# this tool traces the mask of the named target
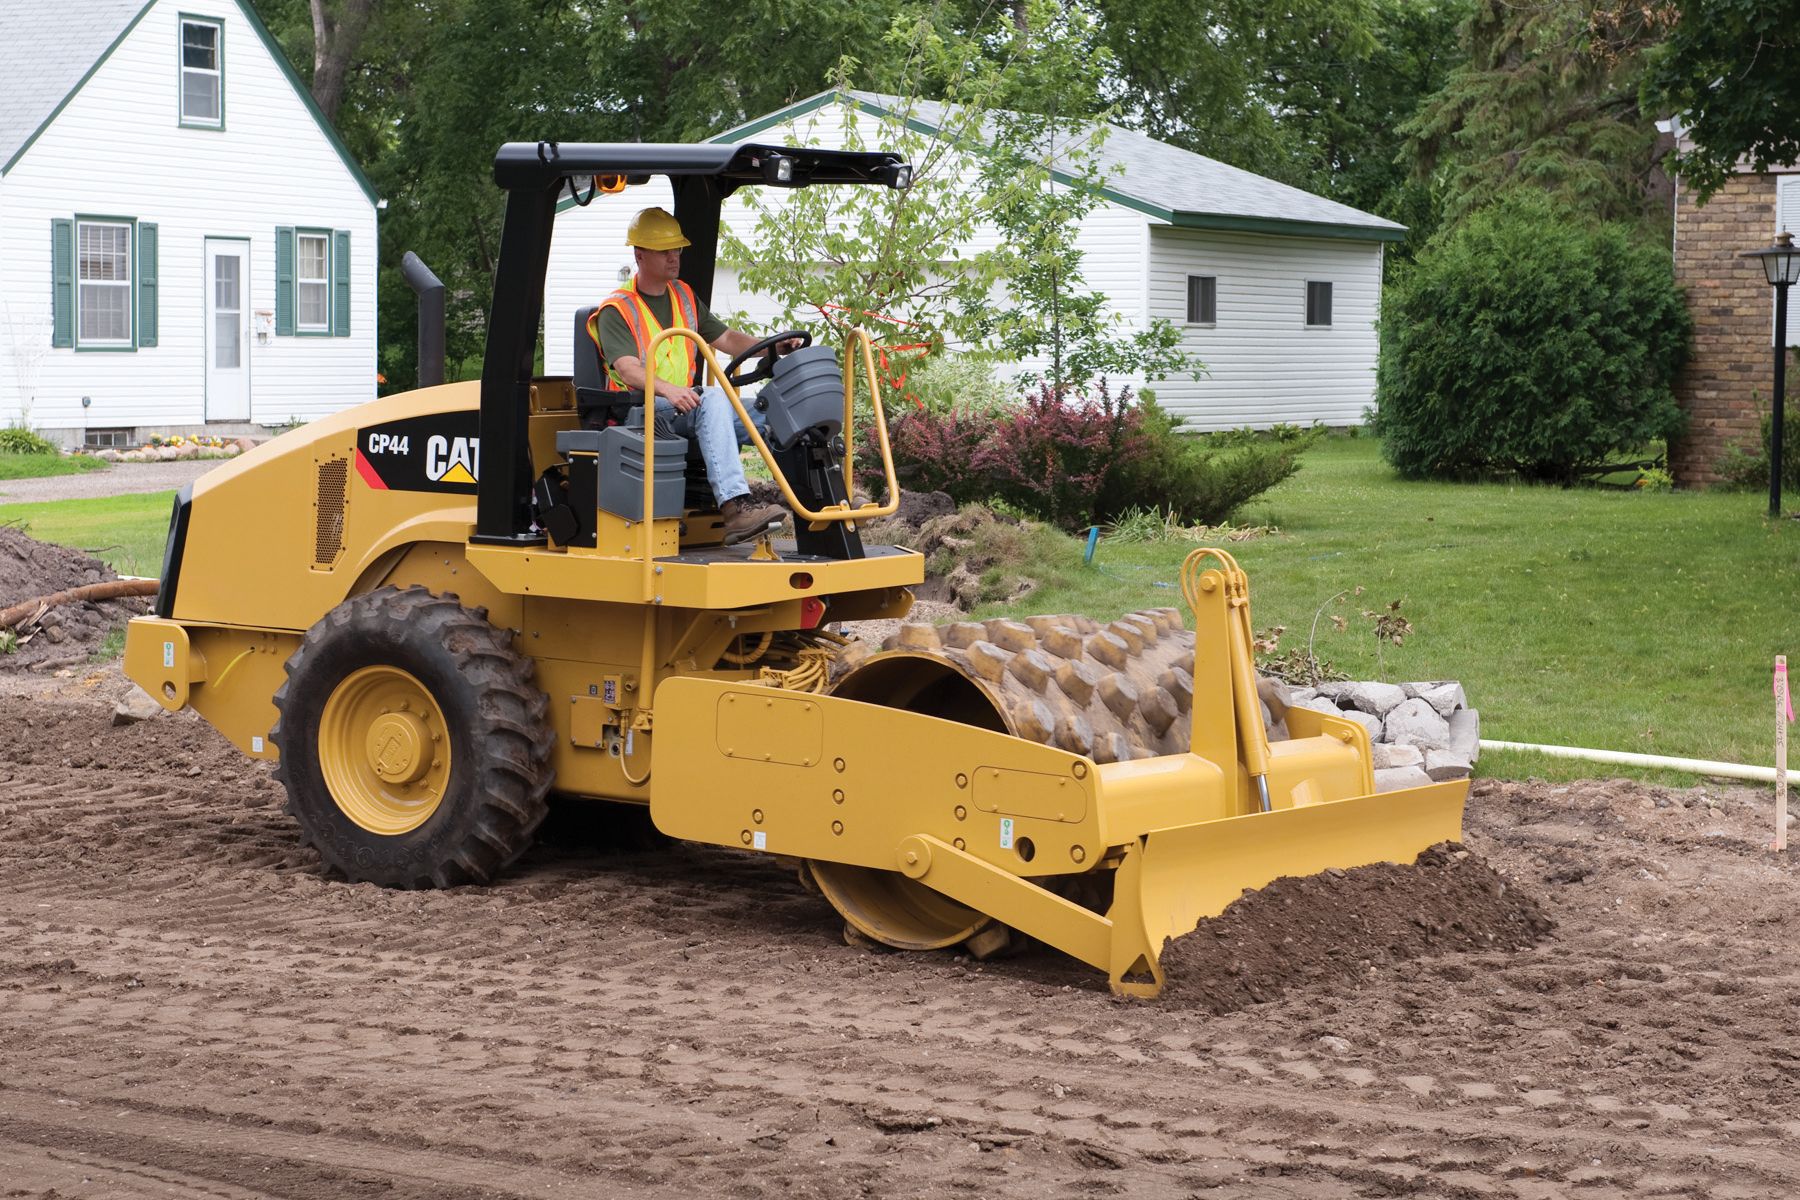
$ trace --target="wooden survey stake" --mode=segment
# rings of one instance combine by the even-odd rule
[[[1793,719],[1793,710],[1789,691],[1785,656],[1777,656],[1775,660],[1774,684],[1776,740],[1775,745],[1776,803],[1773,851],[1785,851],[1787,843],[1787,726]]]

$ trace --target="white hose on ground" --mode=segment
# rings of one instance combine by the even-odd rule
[[[1716,761],[1552,745],[1545,745],[1481,739],[1479,744],[1482,750],[1514,750],[1538,753],[1553,757],[1567,758],[1614,764],[1672,769],[1706,775],[1769,782],[1776,782],[1775,768]]]

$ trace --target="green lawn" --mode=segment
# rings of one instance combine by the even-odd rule
[[[1800,522],[1769,523],[1762,493],[1662,494],[1491,484],[1431,484],[1400,481],[1382,462],[1373,439],[1327,439],[1306,455],[1302,472],[1240,513],[1240,522],[1278,525],[1282,535],[1229,546],[1250,577],[1255,626],[1286,625],[1283,648],[1304,644],[1314,610],[1337,591],[1364,587],[1364,594],[1330,610],[1352,619],[1344,634],[1322,621],[1316,651],[1357,678],[1377,677],[1375,643],[1359,613],[1399,597],[1417,632],[1384,653],[1387,680],[1460,678],[1482,715],[1484,737],[1765,764],[1772,762],[1771,667],[1776,652],[1800,658]],[[1081,611],[1100,618],[1145,606],[1183,604],[1175,581],[1186,543],[1112,545],[1102,540],[1095,570],[1071,570],[1015,607],[1017,612]],[[1493,754],[1482,761],[1483,774],[1565,777],[1620,774],[1613,768],[1518,754]]]
[[[86,471],[106,469],[107,464],[101,460],[90,456],[67,456],[59,454],[22,454],[0,453],[0,480],[12,480],[74,474]]]
[[[122,575],[159,576],[174,492],[165,492],[41,503],[0,505],[0,523],[19,525],[40,540],[77,547],[103,560]]]

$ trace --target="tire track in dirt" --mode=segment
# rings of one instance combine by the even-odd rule
[[[1554,890],[1562,939],[1522,955],[1461,955],[1373,969],[1367,984],[1301,991],[1226,1017],[1111,1000],[1087,972],[1047,953],[984,966],[941,956],[866,955],[841,946],[831,912],[772,861],[691,846],[608,856],[570,838],[536,852],[497,889],[408,894],[318,880],[258,767],[197,779],[144,776],[102,747],[92,762],[64,768],[48,743],[0,770],[0,1115],[27,1093],[55,1094],[15,1115],[42,1128],[0,1150],[0,1172],[77,1195],[129,1194],[129,1159],[230,1196],[246,1154],[288,1164],[278,1195],[356,1195],[360,1174],[403,1152],[486,1195],[551,1194],[565,1177],[700,1194],[1137,1195],[1565,1195],[1781,1195],[1799,1164],[1790,1151],[1792,954],[1771,953],[1764,921],[1780,912],[1719,881],[1772,879],[1741,814],[1681,808],[1690,833],[1636,819],[1641,795],[1573,794],[1548,815],[1541,789],[1489,793],[1470,821],[1477,850]],[[187,1122],[217,1160],[177,1161],[160,1143],[100,1142],[60,1161],[82,1132],[61,1110],[127,1113],[107,1137],[149,1137],[158,1122]],[[118,1188],[67,1186],[88,1159],[107,1163]],[[290,1142],[265,1153],[239,1131],[273,1129]]]

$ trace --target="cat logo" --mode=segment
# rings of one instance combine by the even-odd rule
[[[355,468],[367,486],[374,490],[475,495],[479,476],[480,441],[479,414],[472,409],[400,419],[359,430]]]
[[[449,438],[435,434],[428,439],[426,447],[426,476],[434,482],[474,485],[479,478],[479,437],[461,437]]]

